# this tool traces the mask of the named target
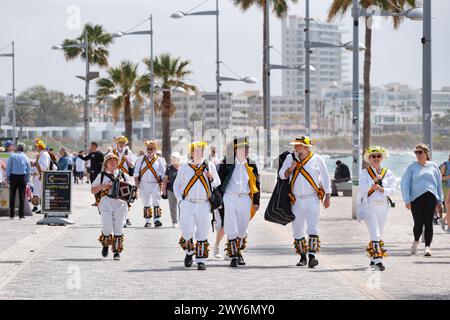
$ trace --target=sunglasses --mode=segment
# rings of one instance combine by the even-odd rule
[[[156,149],[152,148],[147,148],[147,151],[154,151]]]
[[[378,154],[374,155],[369,156],[374,159],[381,159],[382,157],[382,155]]]
[[[417,150],[413,152],[417,155],[420,155],[424,153],[422,150]]]

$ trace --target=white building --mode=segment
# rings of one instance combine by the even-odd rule
[[[311,48],[312,52],[310,56],[311,65],[317,70],[311,73],[311,96],[319,94],[318,89],[322,83],[341,82],[345,65],[345,56],[342,49],[336,48]],[[282,64],[286,65],[301,66],[305,64],[305,49],[304,45],[305,39],[305,18],[291,15],[282,20]],[[333,23],[329,23],[313,19],[310,24],[310,41],[317,41],[329,43],[339,44],[342,40],[343,31],[341,25]],[[305,73],[298,70],[282,70],[282,96],[304,96],[305,90]]]

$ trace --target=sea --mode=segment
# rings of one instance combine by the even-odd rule
[[[416,160],[416,155],[412,152],[405,152],[403,153],[399,153],[389,154],[389,157],[382,162],[382,166],[391,170],[395,175],[397,179],[397,186],[399,186],[401,178],[405,172],[409,164]],[[352,173],[352,156],[347,154],[322,154],[322,156],[325,160],[330,177],[333,177],[336,166],[336,161],[340,160],[348,166]],[[449,152],[433,152],[433,156],[432,161],[440,165],[449,159]]]

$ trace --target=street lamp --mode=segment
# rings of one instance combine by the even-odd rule
[[[352,5],[353,31],[353,73],[352,88],[353,136],[352,141],[353,151],[352,174],[352,217],[356,219],[356,196],[358,191],[359,181],[359,171],[361,167],[360,140],[359,97],[359,47],[354,44],[359,44],[359,17],[378,16],[402,16],[414,21],[418,21],[423,19],[425,13],[419,8],[413,8],[399,13],[387,12],[378,10],[360,9],[359,0],[353,0]],[[431,48],[426,49],[424,44],[424,72],[424,78],[429,79],[430,88],[426,87],[424,83],[424,89],[427,88],[429,96],[427,111],[429,111],[430,119],[424,120],[424,131],[425,129],[425,122],[429,120],[430,128],[429,132],[431,137],[431,56],[425,56],[425,52],[431,55]],[[427,20],[431,21],[431,0],[425,0],[424,5],[425,11],[430,10],[427,14]],[[424,39],[431,40],[431,22],[429,33],[425,31],[425,22],[424,25]],[[423,115],[425,112],[425,108],[426,104],[424,102],[423,109]],[[430,64],[425,67],[425,60]],[[425,102],[425,92],[423,92],[424,100]]]
[[[156,137],[155,123],[154,92],[154,72],[153,49],[153,33],[154,35],[153,26],[153,18],[151,14],[149,18],[150,24],[150,29],[148,30],[137,31],[127,32],[117,32],[113,34],[113,37],[117,38],[129,35],[150,35],[150,101],[151,123],[151,140],[154,140]],[[142,121],[144,121],[144,114],[145,110],[143,108],[142,115]]]
[[[219,131],[221,130],[220,117],[220,66],[221,60],[220,62],[219,39],[219,0],[216,0],[216,10],[212,11],[198,11],[194,12],[190,11],[185,12],[179,11],[176,12],[171,15],[171,18],[178,19],[183,18],[187,16],[208,16],[212,15],[216,16],[216,101],[217,123]]]
[[[16,113],[15,92],[15,44],[13,40],[11,43],[12,48],[12,52],[10,53],[6,53],[0,54],[0,57],[11,57],[12,59],[12,119],[13,135],[13,139],[14,145],[16,142]]]
[[[256,83],[256,79],[255,78],[250,76],[248,76],[241,78],[223,77],[219,77],[219,81],[238,81],[250,84],[254,84]]]
[[[96,72],[90,72],[89,65],[89,43],[87,30],[85,30],[83,42],[79,44],[61,45],[55,45],[51,48],[55,50],[60,50],[68,48],[79,48],[85,50],[85,54],[86,66],[85,77],[79,76],[76,77],[85,81],[85,97],[84,118],[84,127],[85,133],[84,149],[86,150],[88,146],[89,142],[89,134],[90,136],[89,129],[89,85],[90,81],[98,77],[100,73]]]

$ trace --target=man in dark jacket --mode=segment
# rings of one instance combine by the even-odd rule
[[[96,178],[98,174],[102,171],[102,167],[104,159],[104,154],[99,151],[98,150],[98,146],[97,142],[92,142],[90,146],[90,152],[88,155],[84,156],[81,154],[79,154],[79,158],[85,161],[90,160],[90,182],[92,183]]]
[[[247,229],[249,222],[253,217],[259,208],[260,202],[260,186],[258,170],[255,162],[248,158],[249,146],[248,137],[234,139],[234,155],[232,159],[224,158],[219,168],[219,175],[221,182],[219,189],[223,196],[223,202],[224,212],[223,221],[224,229],[228,239],[227,248],[227,254],[231,259],[230,266],[246,265],[241,252],[246,248],[247,240]]]
[[[337,183],[346,182],[350,180],[351,180],[350,170],[349,170],[348,166],[343,163],[339,160],[336,163],[336,168],[334,178],[331,182],[332,186],[332,192],[331,196],[338,196],[337,186],[336,185]]]

